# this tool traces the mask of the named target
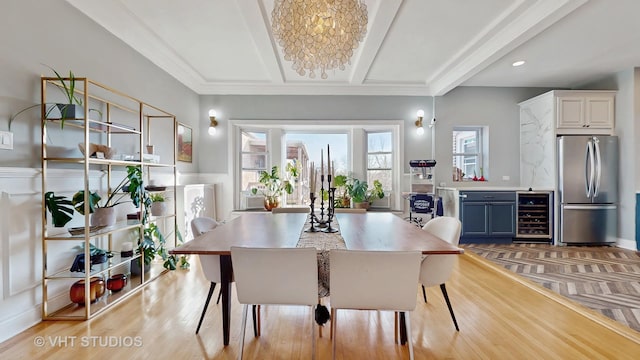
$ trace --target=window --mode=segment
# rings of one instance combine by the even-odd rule
[[[267,160],[268,150],[266,141],[267,137],[265,132],[256,132],[241,130],[241,191],[247,191],[251,189],[251,187],[259,185],[259,176],[261,172],[267,170]]]
[[[292,132],[286,132],[284,137],[286,145],[286,162],[297,164],[300,174],[298,181],[294,185],[294,193],[287,197],[288,204],[308,204],[309,195],[308,172],[309,164],[312,160],[318,169],[321,163],[321,152],[324,156],[324,164],[326,170],[327,160],[326,155],[327,145],[330,145],[331,153],[332,166],[335,166],[335,175],[343,174],[348,175],[348,138],[347,133],[319,132]]]
[[[393,175],[393,153],[392,132],[369,132],[367,135],[367,182],[372,188],[374,180],[379,180],[382,184],[384,191],[392,191]]]
[[[379,121],[373,124],[369,121],[355,120],[351,121],[335,120],[312,121],[284,120],[230,120],[233,136],[230,144],[234,151],[234,173],[238,175],[234,180],[235,199],[233,205],[235,209],[260,209],[259,198],[251,196],[250,190],[254,187],[260,188],[259,175],[262,171],[270,171],[272,165],[278,165],[285,180],[294,180],[294,194],[283,195],[281,204],[293,205],[308,204],[309,168],[311,160],[319,168],[321,150],[324,150],[324,161],[326,166],[326,148],[329,143],[331,150],[331,160],[335,165],[335,174],[351,176],[364,180],[371,186],[374,180],[380,180],[386,195],[384,200],[377,201],[375,206],[397,210],[402,208],[404,200],[399,194],[401,175],[402,121]],[[287,165],[296,167],[299,175],[296,179],[291,172],[287,172]]]
[[[482,142],[483,130],[479,127],[454,127],[453,134],[453,181],[459,181],[470,180],[475,176],[479,177],[482,170]]]

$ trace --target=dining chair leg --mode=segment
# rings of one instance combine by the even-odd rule
[[[248,304],[244,304],[243,309],[242,324],[242,328],[240,336],[240,340],[238,358],[240,360],[243,358],[244,339],[245,337],[246,325],[248,309]]]
[[[334,323],[335,313],[335,309],[332,308],[331,311],[331,315],[330,313],[331,319],[330,335],[330,339],[333,339]]]
[[[198,334],[205,315],[207,309],[212,295],[216,286],[216,283],[212,282],[211,282],[207,298],[197,327],[196,334]]]
[[[260,309],[260,305],[253,305],[252,308],[252,313],[254,329],[254,336],[258,338],[261,334],[261,324]]]
[[[441,286],[440,287],[448,307],[451,316],[455,326],[456,330],[459,331],[459,329],[453,310],[447,293],[446,288],[444,283],[439,285]]]
[[[311,318],[312,338],[311,336],[312,344],[312,360],[315,360],[316,356],[316,339],[315,330],[316,326],[315,319],[315,313],[313,305],[311,308]],[[323,327],[320,327],[320,332],[322,328]]]
[[[332,342],[332,359],[335,360],[336,358],[336,341],[337,343],[336,337],[337,339],[336,328],[337,318],[336,313],[336,309],[332,308],[331,313],[331,333],[330,337]]]
[[[222,292],[220,292],[217,299],[216,304],[219,304],[222,294]]]
[[[425,304],[426,302],[427,304],[427,299],[426,294],[425,287],[426,286],[422,285],[422,291]]]
[[[398,341],[398,336],[399,332],[398,325],[398,312],[394,312],[394,341],[397,345]]]
[[[414,353],[413,348],[412,337],[410,321],[410,313],[408,312],[404,312],[405,324],[407,336],[407,341],[408,343],[410,360],[414,360]]]

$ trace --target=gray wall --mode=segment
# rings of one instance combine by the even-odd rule
[[[2,20],[0,24],[0,47],[3,51],[0,60],[0,130],[7,130],[9,116],[28,106],[40,102],[40,75],[55,76],[44,64],[52,67],[62,74],[67,74],[71,69],[77,77],[88,77],[176,115],[179,121],[192,125],[198,118],[198,96],[117,38],[112,35],[63,0],[2,0]],[[14,151],[0,150],[0,166],[21,167],[40,167],[39,153],[40,137],[38,109],[20,115],[11,127],[14,134]],[[181,172],[197,172],[197,152],[193,164],[179,163]]]
[[[303,120],[316,121],[325,119],[338,120],[405,120],[404,149],[404,172],[409,172],[408,159],[432,158],[431,136],[428,130],[420,138],[415,132],[416,111],[421,108],[425,111],[425,126],[433,116],[432,97],[364,96],[230,96],[200,96],[200,122],[198,126],[200,133],[198,152],[209,154],[200,158],[199,168],[201,173],[227,173],[231,159],[228,148],[228,119],[275,120]],[[436,181],[452,185],[450,170],[452,166],[451,149],[451,133],[453,125],[480,125],[489,127],[490,145],[489,182],[483,185],[518,186],[519,182],[519,146],[519,110],[517,103],[549,90],[543,89],[460,87],[443,96],[436,98],[436,115],[437,123],[435,127],[436,157]],[[208,111],[211,107],[218,111],[219,129],[217,136],[211,137],[205,133],[209,123]],[[502,175],[511,176],[509,181],[502,181]]]
[[[640,95],[636,89],[640,85],[636,80],[638,70],[629,69],[591,83],[585,86],[586,89],[617,90],[615,102],[615,132],[619,137],[620,154],[619,163],[619,198],[618,221],[618,238],[630,242],[635,242],[636,236],[635,232],[636,224],[636,183],[639,179],[636,175],[638,147],[636,133],[636,113],[638,109],[636,104]]]
[[[431,157],[431,146],[429,132],[419,137],[415,132],[416,111],[422,108],[425,112],[425,119],[430,119],[432,114],[431,97],[367,96],[266,96],[257,95],[245,96],[200,96],[200,123],[199,128],[201,136],[198,151],[215,156],[202,157],[199,164],[201,173],[226,173],[231,159],[228,153],[228,120],[307,120],[311,121],[338,120],[405,120],[405,159],[421,159]],[[209,123],[208,112],[211,107],[218,111],[219,127],[217,137],[210,137],[205,133]],[[408,171],[408,164],[405,164],[405,171]]]

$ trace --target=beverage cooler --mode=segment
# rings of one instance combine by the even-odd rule
[[[517,212],[516,235],[513,242],[522,242],[551,243],[553,239],[553,216],[552,212],[553,196],[553,192],[549,191],[522,191],[516,193],[517,197]]]

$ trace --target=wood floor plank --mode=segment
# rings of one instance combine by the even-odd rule
[[[428,304],[422,302],[422,295],[416,287],[418,306],[411,316],[415,358],[422,359],[638,359],[640,354],[640,337],[626,336],[580,313],[580,307],[572,308],[543,292],[548,289],[532,289],[526,282],[519,281],[477,256],[466,254],[461,256],[447,287],[461,331],[456,332],[445,303],[438,287],[427,288]],[[166,274],[106,313],[86,322],[42,322],[0,345],[0,359],[57,359],[80,358],[103,359],[235,359],[237,355],[242,309],[233,295],[230,346],[222,346],[220,305],[211,303],[199,335],[194,334],[209,285],[202,275],[196,260],[192,258],[193,268],[189,271],[176,271]],[[310,312],[309,308],[262,306],[262,336],[254,339],[250,319],[246,334],[245,359],[308,359],[311,355]],[[407,347],[394,344],[393,314],[388,312],[340,311],[338,315],[338,359],[409,359]],[[322,338],[317,338],[317,359],[331,359],[331,344],[328,325]],[[75,344],[53,344],[49,341],[75,337]],[[122,342],[130,338],[138,338],[142,344],[129,346]],[[110,339],[121,342],[113,346],[103,344]],[[43,347],[36,344],[40,336],[47,342]],[[603,321],[615,322],[602,316]]]

